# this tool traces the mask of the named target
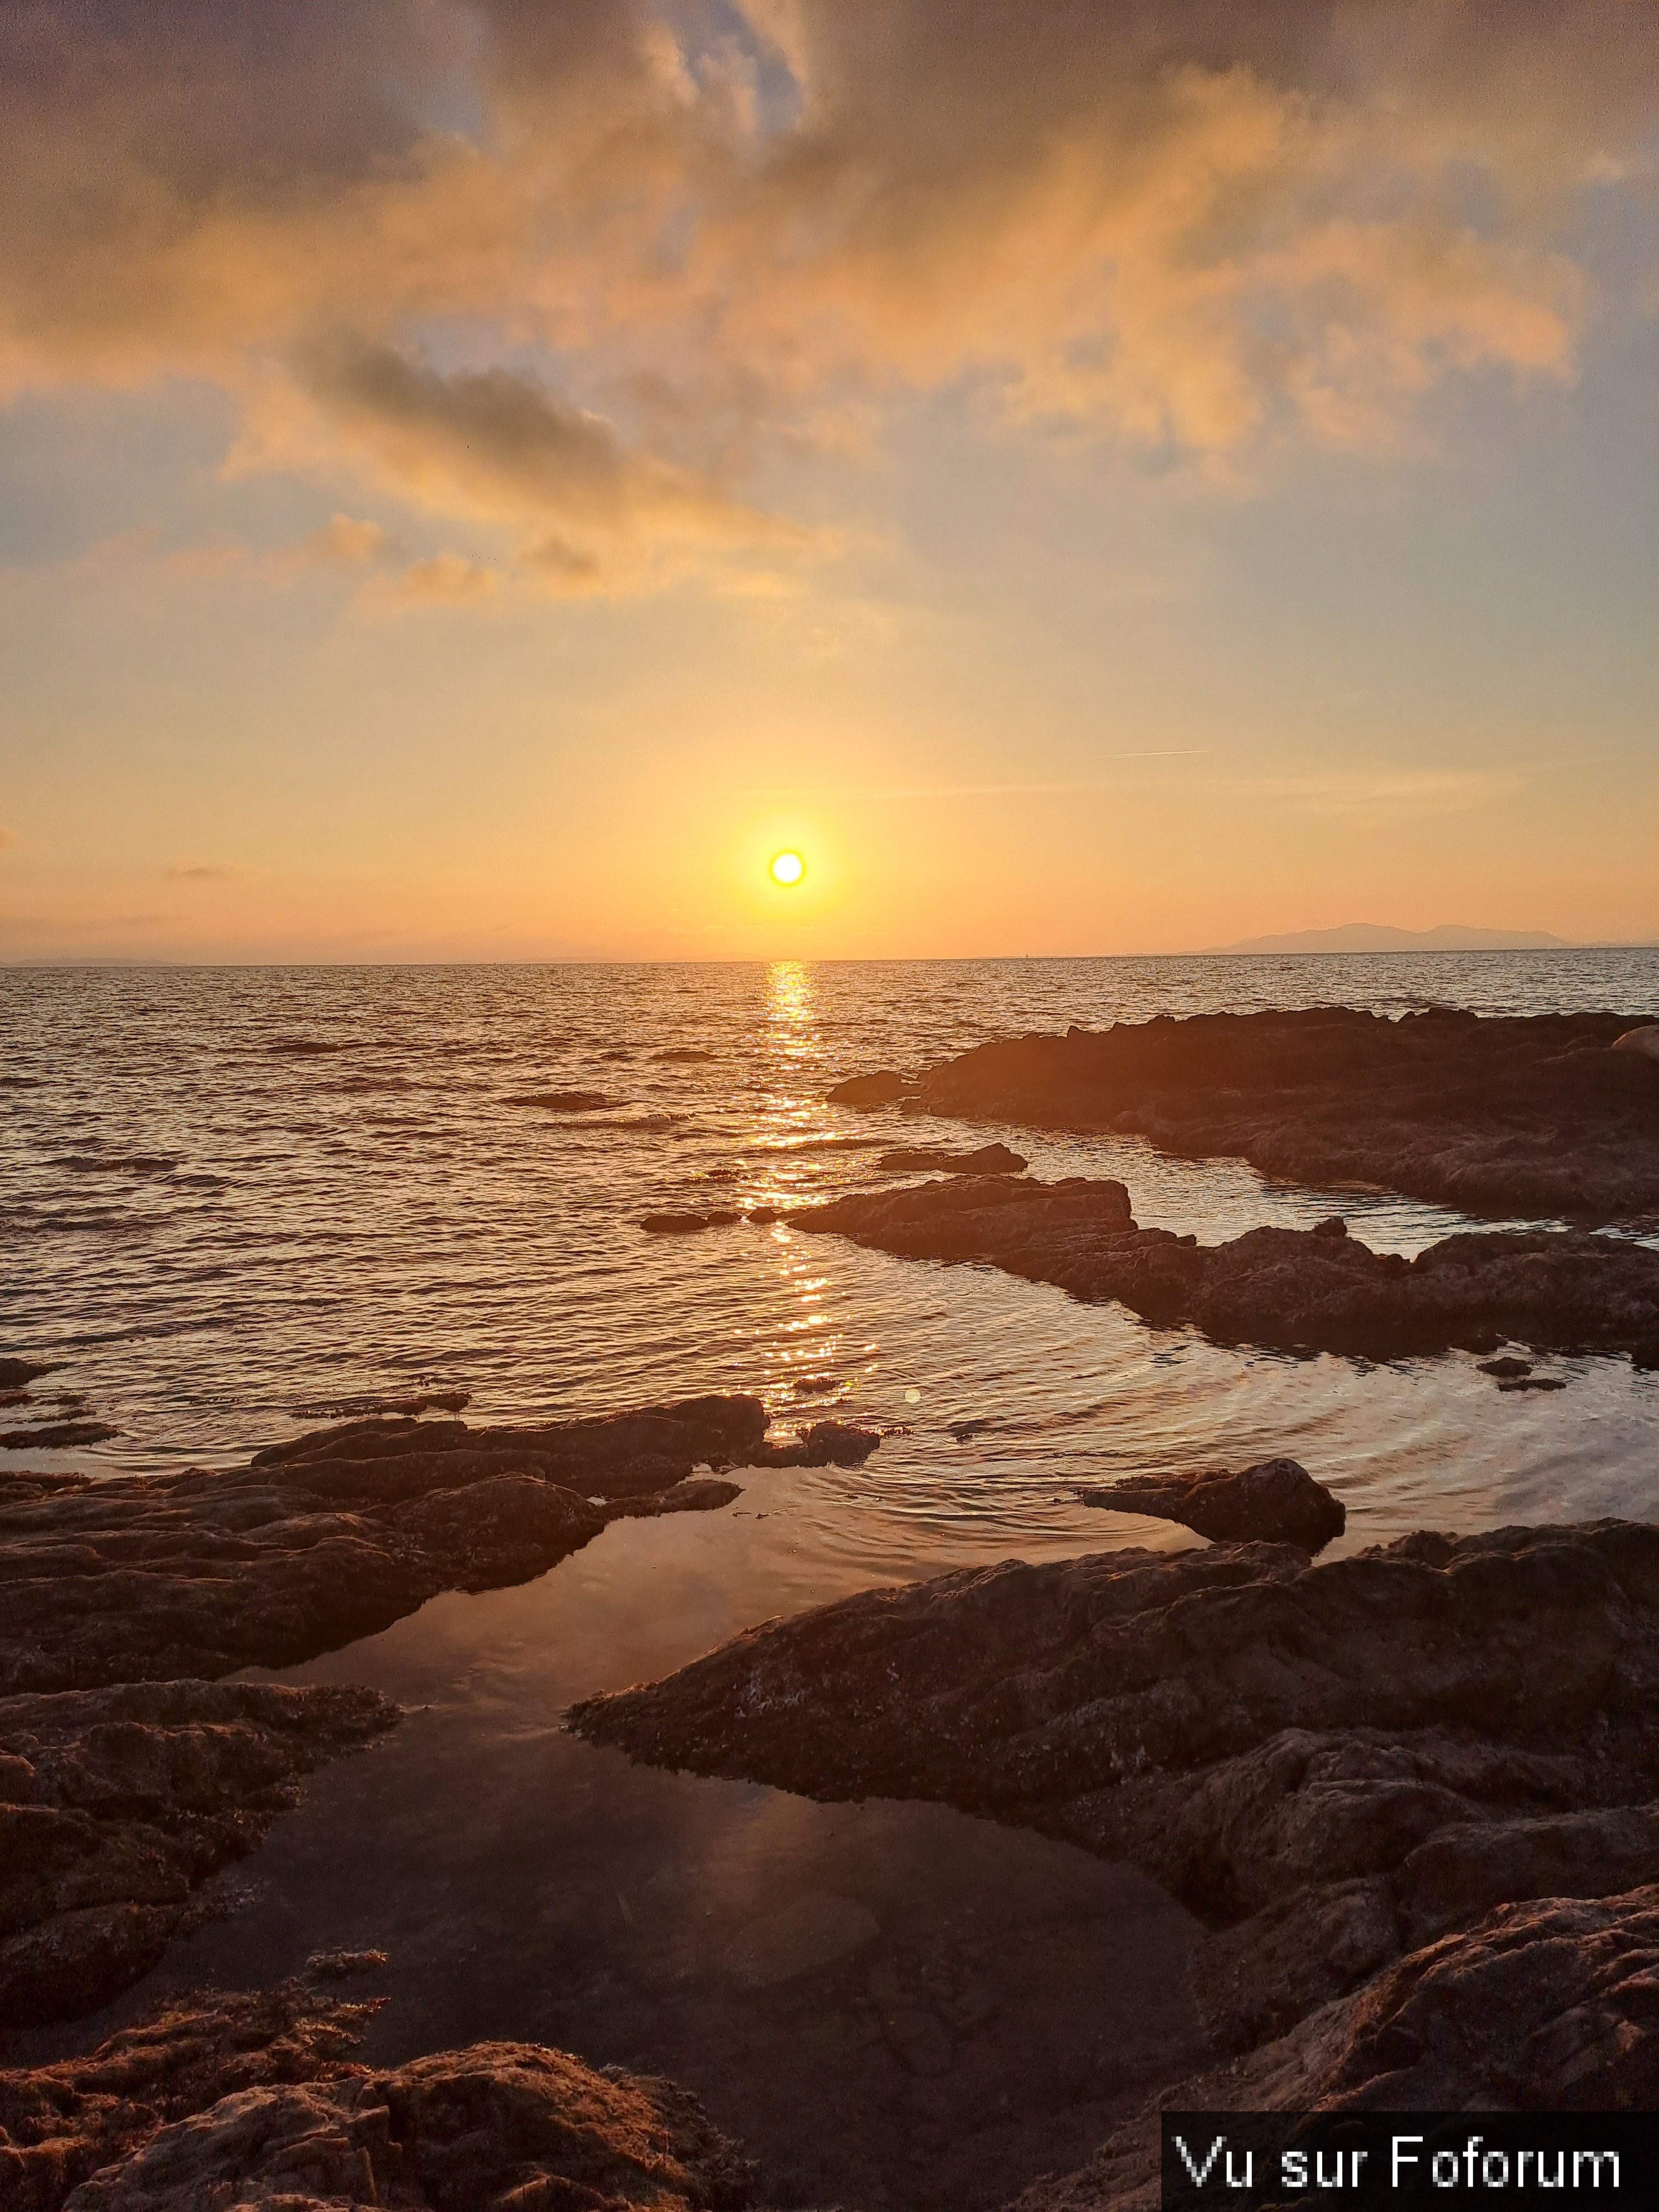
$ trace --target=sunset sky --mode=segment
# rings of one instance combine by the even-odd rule
[[[0,16],[0,957],[336,960],[1079,953],[1175,950],[1349,921],[1537,928],[1588,940],[1659,933],[1655,561],[1659,517],[1659,50],[1652,3],[1069,0],[13,0]],[[781,889],[768,865],[786,847],[805,856],[805,880]]]

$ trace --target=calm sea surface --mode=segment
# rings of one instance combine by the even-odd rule
[[[783,1206],[870,1184],[877,1153],[916,1125],[826,1105],[832,1083],[876,1066],[915,1069],[992,1036],[1175,1012],[1342,1003],[1393,1013],[1435,1003],[1518,1012],[1659,1006],[1659,954],[1622,953],[732,966],[0,970],[0,1228],[8,1254],[0,1349],[49,1352],[63,1367],[41,1389],[79,1393],[119,1434],[74,1463],[115,1469],[225,1461],[370,1398],[464,1388],[475,1419],[544,1418],[712,1388],[760,1392],[781,1421],[821,1411],[908,1426],[860,1475],[826,1477],[819,1537],[830,1548],[1015,1541],[1102,1534],[1056,1495],[1071,1476],[1291,1451],[1385,1527],[1633,1506],[1632,1457],[1649,1458],[1655,1387],[1609,1359],[1558,1363],[1575,1387],[1554,1398],[1499,1397],[1466,1359],[1363,1365],[1226,1351],[988,1273],[906,1262],[771,1225],[664,1240],[636,1225],[652,1207]],[[1302,1225],[1331,1209],[1330,1194],[1270,1184],[1240,1162],[1171,1162],[1139,1140],[1006,1133],[1041,1173],[1115,1174],[1127,1182],[1139,1220],[1220,1240],[1264,1221]],[[1408,1253],[1462,1222],[1421,1203],[1355,1192],[1342,1205],[1358,1236]],[[615,1106],[568,1115],[519,1103],[527,1093],[601,1091]]]
[[[171,1986],[291,1972],[316,1946],[386,1949],[371,2054],[388,2061],[472,2036],[526,2035],[684,2080],[766,2161],[768,2203],[888,2208],[997,2205],[1036,2172],[1078,2163],[1128,2104],[1202,2055],[1188,1974],[1194,1924],[1141,1877],[931,1806],[822,1807],[762,1789],[639,1771],[561,1732],[571,1698],[666,1671],[756,1621],[870,1584],[1000,1559],[1194,1541],[1184,1531],[1084,1508],[1073,1486],[1115,1473],[1294,1455],[1346,1501],[1349,1549],[1414,1528],[1659,1511],[1659,1378],[1615,1358],[1547,1358],[1565,1391],[1505,1396],[1463,1355],[1379,1364],[1224,1349],[986,1271],[907,1262],[772,1224],[656,1239],[637,1226],[650,1209],[790,1204],[870,1185],[878,1150],[917,1124],[828,1106],[832,1083],[880,1066],[914,1070],[991,1036],[1176,1012],[1314,1006],[1659,1012],[1659,954],[1626,953],[732,966],[0,970],[0,1229],[5,1245],[0,1349],[61,1361],[21,1420],[73,1394],[118,1433],[92,1449],[10,1452],[5,1462],[106,1471],[221,1464],[372,1400],[464,1389],[473,1419],[542,1419],[713,1388],[759,1392],[781,1426],[828,1411],[895,1428],[864,1470],[752,1472],[730,1511],[622,1524],[520,1590],[441,1597],[394,1628],[280,1679],[372,1681],[419,1710],[378,1750],[325,1771],[227,1890],[232,1917],[187,1940],[120,2006],[40,2047],[87,2042]],[[1239,1162],[1172,1162],[1135,1139],[1073,1139],[928,1123],[927,1136],[1007,1137],[1039,1172],[1120,1176],[1142,1221],[1220,1240],[1266,1221],[1304,1225],[1334,1209],[1376,1247],[1412,1252],[1464,1221],[1416,1201],[1272,1185]],[[579,1087],[617,1103],[568,1115],[518,1102],[527,1094]]]

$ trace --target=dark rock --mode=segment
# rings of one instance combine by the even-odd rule
[[[0,2026],[15,2028],[79,2015],[100,2007],[151,1968],[171,1939],[200,1916],[196,1893],[213,1873],[255,1848],[274,1815],[295,1800],[297,1778],[321,1762],[363,1744],[396,1723],[398,1709],[369,1689],[173,1681],[0,1700]]]
[[[842,1233],[860,1243],[910,1257],[988,1262],[1027,1279],[1053,1283],[1084,1300],[1116,1299],[1158,1326],[1192,1323],[1217,1342],[1318,1349],[1379,1358],[1445,1351],[1493,1333],[1543,1347],[1620,1350],[1650,1344],[1659,1324],[1659,1251],[1625,1239],[1573,1231],[1457,1233],[1410,1259],[1376,1252],[1355,1238],[1264,1226],[1217,1247],[1135,1225],[1122,1183],[1079,1178],[1053,1182],[967,1177],[857,1194],[792,1212],[791,1225],[807,1233]]]
[[[222,1674],[249,1665],[287,1667],[384,1628],[444,1589],[486,1589],[533,1578],[588,1541],[623,1510],[705,1509],[710,1495],[687,1480],[699,1468],[761,1463],[768,1414],[758,1398],[708,1396],[629,1413],[529,1427],[469,1427],[460,1421],[366,1420],[313,1433],[256,1454],[246,1470],[111,1478],[0,1478],[0,1690],[88,1688],[111,1682]]]
[[[1505,1355],[1479,1363],[1480,1372],[1501,1380],[1514,1380],[1529,1376],[1532,1372],[1533,1363],[1510,1355]]]
[[[1630,1019],[1613,1014],[1490,1018],[1435,1009],[1400,1020],[1337,1007],[1304,1012],[1158,1018],[1096,1033],[1079,1030],[983,1045],[906,1085],[919,1109],[940,1115],[1043,1127],[1139,1132],[1175,1154],[1242,1156],[1267,1176],[1328,1188],[1372,1183],[1476,1213],[1607,1222],[1638,1218],[1659,1211],[1659,1091],[1651,1061],[1634,1048],[1610,1051]]]
[[[1294,1544],[1313,1554],[1345,1532],[1346,1511],[1340,1501],[1295,1461],[1280,1457],[1237,1471],[1212,1470],[1184,1474],[1133,1476],[1110,1485],[1081,1491],[1079,1495],[1090,1505],[1173,1521],[1220,1542],[1259,1541]]]
[[[734,1221],[742,1217],[735,1212],[712,1215],[707,1212],[668,1211],[651,1213],[642,1218],[639,1224],[642,1230],[655,1235],[681,1235],[699,1233],[716,1224],[717,1221]]]
[[[881,1443],[881,1432],[825,1419],[798,1432],[799,1441],[794,1444],[769,1444],[763,1446],[755,1463],[775,1467],[821,1467],[831,1465],[845,1468],[860,1467]]]
[[[1317,1237],[1336,1239],[1346,1237],[1349,1233],[1346,1219],[1339,1215],[1332,1215],[1322,1219],[1316,1224],[1310,1233]]]
[[[540,1108],[561,1113],[580,1113],[611,1109],[624,1103],[600,1091],[586,1090],[570,1090],[513,1095],[506,1100],[508,1104]]]
[[[1659,1024],[1647,1024],[1626,1031],[1614,1040],[1613,1049],[1637,1054],[1650,1060],[1659,1060]]]
[[[592,2068],[539,2045],[483,2044],[422,2057],[392,2070],[370,2069],[348,2057],[377,2007],[328,2001],[300,1981],[256,1993],[195,1991],[82,2058],[0,2075],[0,2174],[9,2212],[176,2212],[184,2206],[282,2206],[284,2212],[325,2212],[346,2206],[398,2205],[411,2212],[740,2212],[752,2193],[753,2169],[689,2095],[668,2082]]]
[[[1115,2130],[1082,2170],[1034,2183],[1007,2212],[1156,2212],[1161,2200],[1159,2110],[1218,2112],[1649,2112],[1659,2069],[1659,2013],[1652,1996],[1659,1972],[1659,1887],[1646,1885],[1592,1902],[1559,1897],[1503,1906],[1468,1930],[1412,1953],[1346,2000],[1317,2010],[1283,2038],[1164,2091],[1152,2106]]]
[[[718,1056],[712,1052],[702,1048],[689,1047],[678,1047],[660,1050],[652,1055],[653,1061],[690,1065],[712,1063]]]
[[[321,1404],[295,1407],[290,1409],[296,1419],[359,1419],[377,1415],[416,1415],[433,1411],[459,1413],[471,1401],[471,1393],[465,1390],[428,1392],[404,1398],[369,1396]]]
[[[42,1376],[57,1370],[56,1364],[38,1362],[15,1357],[0,1358],[0,1388],[21,1388]]]
[[[829,1102],[866,1109],[894,1103],[916,1087],[913,1079],[888,1070],[852,1079],[839,1083],[826,1095]]]
[[[377,1949],[354,1951],[335,1949],[313,1953],[307,1958],[305,1973],[308,1979],[331,1982],[356,1978],[381,1969],[388,1964],[387,1954]]]
[[[1653,1824],[1630,1816],[1659,1795],[1659,1528],[1609,1522],[1454,1538],[1425,1533],[1317,1567],[1291,1546],[1256,1544],[1162,1555],[1126,1550],[1036,1567],[1016,1563],[863,1595],[755,1630],[656,1685],[588,1699],[569,1715],[576,1732],[653,1763],[771,1784],[817,1798],[921,1797],[1059,1837],[1139,1867],[1224,1930],[1209,1995],[1214,2032],[1229,2041],[1283,2032],[1310,2005],[1331,2003],[1426,1929],[1457,1914],[1460,1881],[1473,1910],[1550,1887],[1609,1894],[1650,1877]]]
[[[1505,1393],[1525,1392],[1559,1392],[1567,1388],[1565,1381],[1560,1378],[1532,1376],[1525,1377],[1498,1381],[1498,1390]]]
[[[776,1207],[759,1206],[750,1210],[744,1218],[750,1222],[757,1225],[767,1225],[783,1218],[781,1211]]]
[[[1023,1175],[1030,1164],[1026,1159],[999,1142],[973,1151],[956,1152],[947,1148],[915,1147],[897,1149],[880,1155],[875,1164],[878,1170],[890,1173],[937,1172],[966,1175]]]
[[[0,1449],[64,1449],[104,1441],[118,1434],[117,1428],[99,1420],[74,1420],[64,1422],[44,1423],[0,1431]]]

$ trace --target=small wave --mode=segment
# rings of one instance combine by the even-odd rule
[[[78,1173],[135,1174],[142,1175],[169,1173],[182,1164],[179,1157],[135,1155],[108,1157],[70,1155],[61,1158],[55,1164],[61,1169]]]
[[[676,1129],[676,1117],[665,1114],[622,1116],[612,1121],[580,1118],[567,1121],[560,1126],[565,1129],[602,1133],[609,1134],[659,1133]]]
[[[797,1139],[765,1142],[744,1147],[746,1157],[769,1158],[801,1153],[855,1152],[886,1149],[890,1146],[890,1138],[816,1137]]]
[[[272,1041],[263,1048],[269,1054],[277,1055],[301,1056],[314,1056],[330,1054],[354,1048],[349,1041],[326,1041],[301,1038],[289,1038]]]
[[[512,1105],[532,1107],[563,1114],[570,1114],[613,1110],[629,1103],[598,1091],[571,1090],[513,1094],[504,1103]]]

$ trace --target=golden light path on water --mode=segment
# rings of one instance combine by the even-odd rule
[[[1555,1362],[1569,1391],[1500,1398],[1466,1358],[1367,1364],[1224,1348],[981,1268],[915,1263],[747,1220],[694,1238],[653,1238],[638,1224],[653,1208],[782,1208],[890,1181],[878,1162],[915,1124],[827,1103],[837,1079],[875,1066],[918,1067],[994,1036],[1220,1006],[1354,1001],[1393,1012],[1449,993],[1495,1009],[1612,1004],[1642,1012],[1659,999],[1652,954],[1390,958],[241,970],[78,970],[0,974],[0,1052],[16,1077],[0,1136],[11,1268],[6,1347],[49,1349],[62,1364],[52,1387],[85,1395],[118,1435],[72,1460],[96,1469],[228,1459],[362,1402],[442,1388],[470,1390],[473,1419],[541,1419],[711,1389],[757,1390],[782,1427],[826,1412],[897,1428],[862,1474],[814,1477],[807,1542],[868,1563],[1102,1542],[1114,1532],[1073,1497],[1077,1482],[1138,1468],[1224,1463],[1289,1451],[1350,1498],[1354,1543],[1413,1525],[1629,1507],[1655,1437],[1655,1382],[1611,1359]],[[1306,1225],[1332,1211],[1332,1194],[1269,1184],[1240,1162],[1172,1160],[1139,1139],[929,1124],[939,1141],[1004,1138],[1042,1174],[1121,1176],[1143,1222],[1220,1240],[1265,1222]],[[1387,1249],[1419,1249],[1462,1217],[1372,1190],[1340,1195],[1354,1233]],[[564,1112],[533,1102],[574,1092],[601,1102]]]

